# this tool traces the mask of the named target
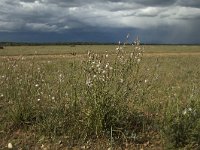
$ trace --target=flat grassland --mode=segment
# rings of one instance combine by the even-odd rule
[[[116,45],[73,45],[71,46],[9,46],[0,50],[0,149],[6,149],[9,142],[15,149],[117,149],[186,149],[196,149],[200,148],[200,46],[186,46],[182,45],[172,46],[163,45],[155,46],[150,45],[142,46],[126,46],[122,52],[116,53]]]
[[[107,49],[108,53],[112,54],[116,52],[116,45],[76,45],[70,46],[71,45],[67,46],[12,46],[4,47],[6,48],[0,50],[0,56],[17,56],[22,55],[26,56],[35,55],[65,55],[69,54],[76,53],[80,55],[83,54],[87,54],[88,50],[93,51],[96,53],[104,53]],[[191,55],[196,53],[199,54],[200,52],[200,46],[177,45],[167,45],[154,45],[156,46],[150,45],[145,45],[145,54],[149,54],[154,53],[163,54],[167,53],[172,55],[181,54],[191,54]],[[133,48],[130,46],[126,46],[127,51],[129,51]]]

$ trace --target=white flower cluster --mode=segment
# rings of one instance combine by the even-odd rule
[[[134,68],[138,67],[137,63],[138,64],[141,62],[143,54],[143,50],[140,45],[140,42],[138,36],[137,38],[134,43],[135,43],[131,52],[130,51],[126,51],[124,50],[125,46],[125,44],[128,44],[128,39],[130,35],[128,33],[127,38],[127,39],[123,46],[121,46],[121,42],[119,41],[118,47],[115,49],[117,50],[115,55],[113,55],[115,59],[113,61],[109,59],[108,60],[109,56],[107,50],[104,55],[95,54],[88,51],[88,59],[86,62],[85,70],[86,76],[85,82],[88,87],[92,87],[93,86],[97,83],[104,83],[102,84],[108,83],[108,81],[112,79],[112,76],[115,71],[115,76],[113,81],[117,81],[120,83],[124,83],[126,80],[123,78],[127,75],[122,75],[128,73],[123,71],[128,71],[132,72],[129,70],[134,70]],[[145,80],[145,83],[147,83],[147,80]]]
[[[190,114],[196,115],[196,110],[191,108],[190,106],[189,108],[185,108],[182,112],[183,115]]]
[[[86,85],[89,87],[92,87],[95,81],[96,82],[106,82],[109,78],[109,74],[112,69],[113,71],[113,68],[107,60],[107,58],[110,56],[107,53],[107,51],[105,55],[101,56],[100,55],[89,52],[88,53],[88,57],[87,66],[85,70],[87,73]]]

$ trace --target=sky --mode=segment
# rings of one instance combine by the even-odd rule
[[[138,35],[143,43],[180,44],[200,44],[200,0],[122,0],[45,0],[0,0],[0,41],[21,42],[109,42],[116,42],[125,40],[128,33],[132,39]]]

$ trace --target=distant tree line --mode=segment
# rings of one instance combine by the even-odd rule
[[[78,45],[118,45],[118,42],[114,43],[115,42],[110,43],[96,42],[56,42],[52,43],[54,42],[45,43],[47,42],[43,43],[37,43],[21,42],[0,42],[0,45],[1,49],[5,46],[40,46],[45,45],[43,46],[47,45],[45,46],[51,45],[49,46],[53,45],[51,46],[56,45],[62,45],[73,46],[71,47]],[[172,44],[164,44],[160,43],[162,44],[156,43],[141,43],[141,45],[200,45],[199,43],[195,44],[178,44],[180,43]],[[130,43],[126,43],[126,45],[130,45]]]
[[[71,46],[80,45],[115,45],[118,43],[107,43],[91,42],[59,42],[51,43],[53,42],[49,43],[44,42],[46,43],[35,43],[19,42],[0,42],[0,46],[34,46],[49,45],[67,45]]]

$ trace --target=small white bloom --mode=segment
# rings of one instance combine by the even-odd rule
[[[86,81],[86,85],[89,87],[93,87],[91,86],[93,85],[91,79],[89,77]]]
[[[108,62],[105,67],[106,68],[108,68],[109,64]]]
[[[98,68],[98,73],[100,73],[101,72],[101,68]]]
[[[146,78],[144,82],[147,83],[148,81]]]
[[[185,108],[183,112],[182,111],[183,115],[186,115],[187,111]]]
[[[106,54],[105,57],[108,58],[108,54]]]
[[[137,59],[138,64],[141,60],[142,59]]]
[[[131,56],[132,59],[133,57],[133,53],[132,52],[130,56]]]
[[[40,84],[36,84],[35,87],[38,87],[39,85]]]
[[[93,78],[96,78],[97,76],[98,75],[94,75]]]
[[[55,97],[53,95],[52,100],[55,100]]]
[[[188,108],[188,112],[189,110],[191,113],[192,109],[193,108]]]
[[[130,34],[128,32],[127,36],[127,40],[129,38]]]
[[[37,99],[38,103],[41,99],[39,98]]]
[[[12,143],[8,143],[8,149],[12,149],[13,147]]]
[[[120,83],[123,83],[124,80],[122,79],[120,79]]]
[[[1,97],[5,96],[1,93],[0,97]]]
[[[104,82],[106,80],[103,78],[103,77],[99,79]]]

